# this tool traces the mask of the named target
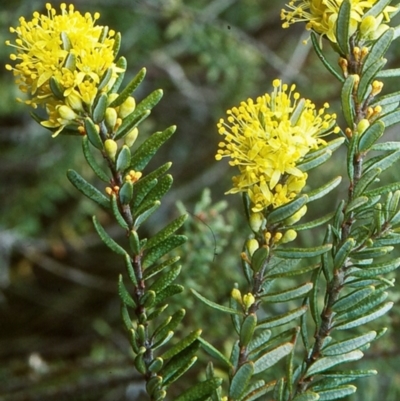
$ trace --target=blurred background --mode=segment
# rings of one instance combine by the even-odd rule
[[[77,169],[87,180],[97,183],[81,155],[81,141],[63,135],[55,139],[29,116],[30,108],[14,101],[20,94],[9,72],[0,68],[0,395],[4,401],[49,400],[145,400],[132,364],[130,349],[120,319],[116,280],[125,267],[99,240],[92,227],[91,216],[96,214],[114,237],[122,234],[107,215],[75,190],[66,178],[67,168]],[[99,23],[122,33],[121,55],[128,59],[127,83],[142,67],[147,67],[147,77],[134,96],[139,100],[158,87],[164,89],[164,97],[141,127],[139,142],[155,131],[177,124],[178,130],[170,141],[162,147],[149,169],[167,161],[173,161],[174,187],[165,199],[161,210],[144,228],[149,235],[155,232],[185,209],[193,215],[184,229],[190,240],[180,251],[184,268],[179,280],[188,288],[194,288],[217,302],[225,302],[235,281],[246,289],[240,270],[239,253],[248,231],[242,221],[240,196],[223,196],[230,187],[232,173],[225,162],[216,163],[214,158],[219,140],[215,124],[227,110],[241,101],[270,91],[272,79],[279,78],[288,83],[295,82],[301,94],[313,100],[319,108],[327,100],[340,117],[339,85],[321,65],[309,44],[303,45],[309,35],[299,23],[286,30],[282,29],[279,14],[285,2],[280,0],[76,0],[73,5],[82,13],[100,11]],[[354,368],[378,368],[379,376],[358,382],[359,390],[349,401],[400,400],[400,344],[397,333],[400,329],[399,306],[395,306],[389,317],[380,319],[379,326],[389,326],[388,334],[370,349],[360,364],[353,364]],[[186,307],[188,311],[182,332],[202,326],[204,338],[228,352],[233,340],[230,320],[202,305],[186,290],[183,298],[170,308]],[[20,15],[30,20],[34,11],[45,12],[44,2],[33,0],[2,2],[0,11],[0,65],[6,64],[13,49],[4,45],[5,40],[16,40],[9,32],[9,26],[17,26]],[[308,185],[314,189],[332,178],[332,172],[345,175],[344,152],[339,150],[327,164],[310,174]],[[321,216],[337,204],[336,197],[346,196],[346,188],[341,186],[333,196],[310,207],[309,220]],[[200,354],[200,362],[188,374],[188,382],[202,379],[208,357]],[[324,233],[317,231],[299,236],[298,245],[317,245]],[[389,53],[389,67],[399,66],[400,48],[394,46]],[[336,66],[335,56],[326,42],[323,50]],[[385,177],[392,181],[398,179],[393,168]],[[393,79],[387,86],[393,92],[400,85]],[[395,302],[400,296],[395,287],[390,296]],[[387,135],[393,140],[398,135],[395,129]],[[170,396],[180,392],[176,385]],[[51,4],[58,9],[59,1]]]

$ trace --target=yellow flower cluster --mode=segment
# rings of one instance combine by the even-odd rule
[[[233,188],[226,193],[247,192],[252,203],[253,212],[261,211],[270,206],[275,208],[291,201],[303,189],[308,175],[295,166],[311,150],[327,144],[320,136],[332,132],[338,132],[338,128],[334,128],[336,115],[325,114],[326,104],[319,111],[315,110],[315,105],[308,100],[300,100],[300,95],[295,91],[295,84],[290,89],[277,78],[273,83],[273,92],[257,98],[255,102],[250,99],[227,111],[228,117],[226,123],[222,118],[218,124],[218,132],[224,136],[224,141],[219,143],[219,148],[215,159],[220,160],[224,157],[230,158],[230,165],[239,167],[240,174],[233,178]]]
[[[80,113],[90,109],[99,90],[98,87],[101,79],[107,71],[110,77],[108,82],[101,90],[106,92],[110,89],[118,75],[122,70],[115,65],[114,61],[116,56],[114,52],[115,32],[105,27],[94,25],[100,13],[82,15],[74,10],[74,6],[62,3],[60,7],[62,13],[58,15],[56,11],[50,4],[46,4],[47,15],[41,15],[37,12],[33,12],[33,20],[27,21],[21,16],[18,28],[10,28],[11,33],[15,33],[18,37],[13,45],[7,40],[8,45],[15,47],[17,53],[10,56],[11,60],[16,62],[15,66],[7,65],[6,68],[13,71],[20,89],[30,98],[24,102],[35,108],[39,105],[45,105],[49,119],[41,123],[46,127],[60,131]]]
[[[336,43],[336,23],[340,6],[344,0],[291,0],[287,6],[291,11],[283,9],[281,13],[281,18],[285,21],[282,26],[285,28],[296,22],[306,22],[306,29],[315,31],[317,33],[326,36],[331,42]],[[361,23],[366,12],[373,7],[378,0],[351,0],[350,30],[350,34],[353,34]],[[389,27],[381,22],[384,20],[386,22],[390,21],[390,16],[393,12],[397,11],[397,7],[390,6],[386,6],[381,14],[376,17],[369,17],[369,19],[373,18],[374,29],[369,29],[367,35],[367,39],[373,40],[379,37]],[[372,25],[370,20],[367,25]]]

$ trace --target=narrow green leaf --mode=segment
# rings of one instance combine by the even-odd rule
[[[247,347],[253,336],[257,323],[257,318],[256,314],[252,313],[245,317],[241,326],[240,331],[240,346],[245,346]]]
[[[114,252],[120,255],[125,256],[127,252],[119,245],[108,235],[95,216],[93,216],[93,223],[96,230],[99,236],[104,243]]]
[[[380,121],[378,120],[371,125],[367,129],[361,136],[358,147],[359,148],[359,152],[365,152],[371,149],[371,148],[375,143],[382,135],[385,129],[385,125]]]
[[[372,286],[368,286],[352,292],[342,297],[337,301],[333,305],[332,309],[337,313],[341,312],[349,308],[353,308],[356,304],[367,297],[375,291],[375,288]]]
[[[393,125],[398,123],[400,120],[400,110],[396,109],[396,110],[387,114],[386,114],[379,118],[379,122],[380,120],[385,126],[387,128]]]
[[[130,227],[128,225],[121,213],[119,209],[117,201],[116,196],[117,195],[113,194],[111,196],[111,208],[114,216],[117,222],[122,228],[127,229]]]
[[[262,246],[256,250],[252,256],[251,261],[251,268],[254,272],[258,272],[261,268],[265,266],[266,263],[269,255],[269,248]]]
[[[100,135],[98,129],[90,118],[85,118],[84,123],[85,131],[87,136],[89,140],[93,146],[100,150],[104,149],[103,143],[100,137]]]
[[[161,204],[158,200],[151,205],[149,205],[147,209],[145,209],[135,218],[134,225],[133,229],[136,231],[144,221],[148,218],[158,209]]]
[[[318,392],[319,397],[318,400],[321,401],[325,401],[343,398],[356,392],[357,388],[356,386],[352,385],[343,385],[345,386],[340,386],[334,389],[321,391],[322,392]]]
[[[163,196],[168,192],[171,187],[173,182],[173,178],[171,174],[167,174],[158,179],[158,180],[157,184],[149,191],[142,204],[139,208],[139,210],[147,204],[152,203],[155,201],[160,201]]]
[[[264,380],[259,380],[249,386],[247,392],[244,396],[241,401],[255,401],[269,392],[273,390],[274,386],[276,385],[276,381],[274,381],[264,384]]]
[[[196,356],[191,357],[186,363],[183,363],[183,359],[179,361],[180,368],[176,370],[173,374],[171,374],[168,378],[164,377],[163,386],[167,387],[173,383],[189,370],[197,360]]]
[[[357,183],[354,189],[354,196],[357,197],[364,195],[365,190],[374,182],[381,173],[381,169],[377,168],[374,168],[369,170],[362,175],[360,179]],[[368,196],[367,199],[368,201]]]
[[[346,208],[346,213],[349,213],[355,210],[356,210],[362,206],[366,203],[367,203],[369,199],[367,197],[363,196],[358,196],[360,197],[354,197],[348,204]]]
[[[126,58],[122,57],[120,57],[117,62],[116,65],[117,67],[122,69],[124,71],[120,73],[119,73],[117,78],[115,82],[110,90],[110,93],[115,93],[119,90],[120,86],[123,81],[125,74],[125,73],[127,66],[127,62]]]
[[[85,180],[74,170],[71,169],[67,171],[67,176],[69,180],[80,192],[93,201],[99,205],[106,209],[110,209],[110,203],[109,199],[93,186]]]
[[[127,271],[129,277],[131,281],[136,287],[137,284],[137,280],[134,271],[130,255],[127,252],[125,255],[125,264]]]
[[[120,48],[121,42],[121,35],[118,31],[114,36],[113,53],[115,58],[115,55],[116,57],[118,53]]]
[[[321,255],[327,252],[332,248],[332,244],[327,244],[312,248],[278,248],[274,250],[274,255],[280,258],[287,258],[291,259],[304,258],[313,257]]]
[[[277,363],[280,360],[289,354],[292,350],[294,345],[290,342],[287,342],[276,347],[260,356],[257,360],[254,361],[254,374],[260,373],[266,370]]]
[[[382,172],[391,166],[400,159],[400,152],[398,151],[394,151],[382,157],[383,156],[377,156],[377,157],[371,164],[367,163],[371,161],[371,159],[366,162],[364,167],[365,167],[364,173],[365,171],[365,174],[368,170],[372,168],[377,169],[377,168],[381,169]]]
[[[113,108],[120,106],[131,94],[140,84],[143,80],[146,74],[146,69],[142,68],[139,72],[124,89],[120,94],[109,106],[110,107],[115,107]]]
[[[94,105],[92,116],[93,120],[93,122],[97,124],[101,123],[104,119],[105,113],[105,111],[107,107],[108,98],[107,94],[103,93],[101,93]],[[86,129],[86,124],[85,127]]]
[[[380,70],[376,77],[377,78],[396,78],[400,76],[400,68],[396,68],[392,69],[388,69],[381,71]],[[395,94],[386,95],[388,96],[392,96],[392,98],[389,98],[390,100],[398,98],[399,95],[398,92],[393,93]],[[396,103],[399,100],[395,100]]]
[[[311,191],[307,194],[309,199],[308,198],[308,203],[321,198],[330,192],[339,185],[342,179],[342,177],[338,176],[331,180],[326,184],[325,184],[318,188],[312,191]]]
[[[302,284],[293,288],[288,289],[279,291],[274,293],[269,293],[260,297],[266,302],[273,303],[282,302],[286,302],[290,300],[296,299],[306,295],[313,288],[313,284],[309,281],[308,283]]]
[[[392,308],[393,304],[393,302],[388,302],[380,306],[379,306],[373,309],[370,313],[355,320],[347,322],[345,322],[342,324],[338,324],[338,325],[334,327],[338,330],[344,330],[359,326],[366,323],[376,319],[383,315]]]
[[[312,221],[301,224],[297,224],[292,226],[287,226],[290,227],[296,231],[301,231],[311,229],[317,227],[326,223],[331,220],[335,213],[333,212],[332,212],[320,218],[312,220]]]
[[[259,328],[263,330],[258,331],[249,344],[248,348],[248,352],[252,354],[253,356],[258,354],[268,347],[269,343],[268,342],[271,337],[272,332],[269,330],[261,327]]]
[[[319,42],[317,35],[313,32],[311,32],[311,40],[316,53],[319,58],[328,71],[336,78],[340,81],[339,82],[343,83],[345,79],[340,75],[328,61],[323,54],[318,42]]]
[[[311,315],[317,327],[320,327],[321,322],[321,318],[319,308],[318,302],[319,288],[319,281],[322,270],[322,266],[321,264],[321,268],[313,272],[311,279],[313,286],[311,293],[308,297],[309,306],[310,306]]]
[[[182,285],[175,284],[171,284],[165,288],[161,291],[157,293],[156,298],[155,305],[158,305],[165,301],[165,299],[166,299],[175,295],[183,292],[184,288]]]
[[[285,278],[300,275],[307,273],[316,269],[321,265],[317,264],[314,264],[316,265],[312,265],[298,269],[283,271],[278,273],[274,273],[268,274],[267,280],[272,280],[278,278]],[[276,269],[272,270],[275,271],[275,270]]]
[[[156,132],[149,138],[136,150],[131,159],[131,164],[130,168],[136,171],[142,171],[163,143],[165,142],[172,136],[176,129],[176,126],[172,126],[161,132]]]
[[[49,85],[52,92],[55,96],[58,99],[62,101],[66,100],[65,99],[64,92],[65,90],[59,81],[53,76],[51,76],[49,81]]]
[[[367,17],[368,16],[372,16],[376,17],[380,14],[381,14],[384,9],[384,8],[390,4],[392,0],[380,0],[376,2],[373,7],[364,14],[363,18]]]
[[[181,245],[187,241],[187,237],[182,235],[172,235],[166,239],[147,251],[142,261],[142,267],[147,268],[150,266],[173,249]]]
[[[151,111],[149,110],[140,111],[140,110],[136,108],[135,110],[126,117],[124,118],[122,123],[115,134],[114,139],[117,140],[122,138],[128,134],[132,129],[136,127],[143,121],[151,114]]]
[[[352,272],[351,275],[356,277],[371,278],[375,277],[382,274],[386,274],[397,269],[400,265],[400,258],[395,259],[387,261],[382,263],[369,265],[357,271]]]
[[[383,58],[378,60],[374,63],[367,69],[365,71],[361,76],[360,82],[359,82],[357,90],[357,98],[360,103],[364,101],[369,94],[368,88],[369,90],[372,86],[371,85],[374,80],[375,80],[378,73],[385,65],[387,60]]]
[[[107,174],[103,171],[101,167],[100,167],[92,154],[89,143],[88,136],[86,135],[82,137],[82,147],[85,158],[89,165],[97,176],[103,181],[109,183],[110,179]]]
[[[203,349],[211,356],[230,369],[232,366],[231,362],[217,349],[208,342],[203,338],[199,336],[198,340],[199,340],[201,344]]]
[[[119,275],[118,290],[119,295],[123,303],[128,306],[132,308],[136,308],[137,305],[136,304],[132,298],[124,285],[122,275]]]
[[[181,340],[168,350],[161,355],[160,357],[164,359],[164,360],[169,359],[176,355],[180,353],[200,337],[202,331],[203,330],[200,329],[193,331]]]
[[[212,308],[226,313],[233,314],[239,314],[241,315],[242,313],[237,311],[234,309],[230,308],[214,303],[215,302],[209,300],[201,295],[196,291],[194,289],[190,289],[193,294],[204,303]]]
[[[354,179],[354,158],[356,153],[358,149],[358,141],[356,135],[352,135],[354,136],[349,140],[348,146],[347,157],[347,168],[348,176],[350,179],[352,183]]]
[[[296,395],[293,401],[316,401],[320,400],[320,396],[316,393],[312,391],[309,390],[305,392],[297,395]]]
[[[347,238],[347,239],[342,245],[336,252],[333,263],[334,265],[334,269],[340,269],[345,263],[350,253],[356,244],[356,241],[352,238]]]
[[[254,364],[251,362],[246,362],[240,366],[236,372],[231,380],[229,390],[229,398],[235,400],[239,400],[246,390],[254,371]]]
[[[133,196],[133,186],[132,182],[128,181],[126,181],[122,186],[119,191],[118,194],[120,201],[122,205],[129,205],[132,200]]]
[[[354,260],[371,259],[376,258],[387,255],[389,253],[393,250],[393,246],[388,246],[384,247],[368,248],[355,252],[353,252],[351,256]]]
[[[167,272],[162,274],[149,288],[151,290],[155,292],[156,293],[161,291],[169,285],[177,278],[180,273],[181,269],[181,265],[175,265]]]
[[[291,322],[304,314],[309,308],[305,305],[285,313],[270,317],[262,320],[258,322],[258,328],[268,329],[280,326]]]
[[[343,85],[341,95],[341,100],[343,112],[347,125],[352,129],[354,125],[354,110],[353,95],[353,91],[355,80],[354,75],[349,75]],[[342,6],[345,4],[348,4],[348,1],[343,1]]]
[[[308,195],[302,195],[296,199],[286,204],[275,209],[270,213],[268,215],[268,224],[272,224],[283,221],[297,212],[308,202]]]
[[[336,23],[336,34],[337,44],[341,52],[341,56],[348,56],[350,53],[349,41],[350,35],[350,25],[351,3],[349,0],[344,0],[340,6]]]
[[[107,86],[107,85],[112,77],[113,73],[113,69],[111,68],[107,68],[107,69],[103,75],[97,87],[97,90],[100,91]]]
[[[175,397],[175,401],[203,401],[207,399],[222,383],[222,379],[218,378],[213,378],[196,384],[176,398]]]
[[[394,32],[392,28],[385,31],[373,45],[367,55],[363,64],[362,73],[365,73],[368,68],[372,65],[378,62],[384,55],[388,49],[393,39]]]
[[[299,163],[296,167],[300,169],[301,171],[306,172],[326,162],[332,155],[333,154],[331,150],[327,149],[324,149],[326,150],[322,153],[318,155],[313,158],[308,159],[305,161]]]
[[[325,356],[331,356],[343,354],[360,348],[369,343],[375,339],[377,332],[373,331],[368,332],[368,333],[346,340],[329,344],[326,348],[323,349],[322,354]]]
[[[130,165],[131,153],[129,148],[127,145],[123,145],[123,146],[117,157],[116,163],[116,167],[117,171],[122,172],[124,172]]]
[[[331,356],[327,357],[323,357],[315,361],[310,367],[307,371],[306,377],[309,377],[327,370],[336,365],[353,361],[358,360],[362,358],[364,354],[360,350],[356,350],[351,352],[339,355]]]

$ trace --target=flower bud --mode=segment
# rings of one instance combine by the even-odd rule
[[[366,119],[362,119],[358,124],[357,126],[357,130],[356,130],[359,135],[360,133],[360,135],[364,133],[366,129],[370,126],[370,122]]]
[[[135,127],[125,136],[124,141],[127,146],[130,147],[133,145],[136,140],[138,136],[138,129],[139,128]]]
[[[297,212],[285,220],[285,224],[287,225],[291,225],[296,223],[306,214],[307,210],[307,206],[305,205],[303,205]]]
[[[245,307],[246,311],[247,310],[255,303],[255,298],[252,293],[248,293],[243,296],[243,303]]]
[[[117,93],[110,93],[112,94],[108,94],[107,103],[107,105],[109,105],[120,95]]]
[[[118,116],[117,115],[117,111],[114,109],[116,108],[107,107],[105,113],[105,124],[109,131],[113,132],[117,121]]]
[[[364,37],[368,36],[374,31],[377,29],[377,21],[375,17],[371,15],[370,16],[364,17],[362,21],[361,22],[359,29],[360,32],[362,37]]]
[[[242,304],[242,296],[240,290],[236,288],[232,289],[231,295],[234,300],[235,300],[240,304]]]
[[[115,161],[115,157],[118,149],[118,145],[117,144],[114,140],[110,139],[107,139],[104,143],[104,145],[105,151],[108,157],[113,161]]]
[[[131,96],[129,96],[121,105],[119,108],[119,112],[118,113],[120,118],[124,119],[127,116],[133,112],[136,106],[136,104],[135,99]]]
[[[263,213],[252,213],[250,216],[249,223],[251,228],[254,232],[258,232],[262,226],[263,222],[264,222],[264,218],[262,214]]]
[[[295,230],[291,229],[288,229],[284,234],[281,240],[281,243],[284,244],[292,241],[296,239],[297,235],[297,233]]]
[[[259,244],[257,240],[253,239],[249,239],[246,244],[246,246],[248,253],[250,256],[250,258],[259,247]]]
[[[73,90],[66,98],[66,102],[68,106],[69,106],[74,110],[79,112],[83,112],[84,110],[81,97],[77,91],[75,90]]]
[[[63,120],[72,121],[76,119],[78,117],[74,111],[69,107],[65,105],[62,105],[57,107],[57,111],[59,115]]]

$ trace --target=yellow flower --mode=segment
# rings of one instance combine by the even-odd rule
[[[17,35],[14,45],[9,41],[5,42],[16,49],[16,53],[10,56],[11,60],[16,61],[14,66],[7,64],[6,69],[12,70],[21,91],[27,94],[28,98],[25,102],[35,108],[41,104],[52,111],[45,125],[49,126],[62,128],[59,117],[55,111],[59,105],[66,104],[70,106],[77,105],[75,112],[79,113],[83,112],[82,105],[88,111],[99,91],[98,86],[101,79],[107,71],[111,71],[110,81],[100,90],[108,92],[121,70],[115,66],[114,40],[115,32],[105,27],[95,25],[100,13],[82,15],[74,9],[73,4],[68,6],[64,3],[60,4],[61,14],[57,15],[56,10],[48,3],[46,3],[47,15],[41,15],[34,11],[32,21],[27,21],[22,16],[19,21],[21,26],[9,30]],[[56,85],[57,91],[53,90]]]
[[[333,132],[338,132],[338,127],[334,128],[336,115],[325,114],[326,104],[318,112],[310,100],[300,100],[300,95],[295,91],[295,84],[289,90],[287,85],[276,79],[273,83],[273,92],[259,97],[254,101],[250,99],[227,111],[227,121],[221,119],[217,126],[220,134],[224,136],[224,141],[219,143],[219,148],[215,159],[220,160],[224,157],[230,158],[229,164],[238,167],[240,174],[233,178],[233,188],[226,193],[247,192],[252,203],[252,212],[259,212],[270,206],[275,208],[291,201],[302,189],[306,183],[307,175],[296,166],[310,150],[326,145],[321,136]]]
[[[315,31],[319,34],[326,36],[331,42],[336,43],[336,23],[338,16],[339,8],[344,0],[291,0],[287,6],[291,11],[283,9],[281,12],[281,19],[284,20],[283,27],[286,28],[296,22],[306,22],[306,29]],[[364,14],[372,8],[378,0],[351,0],[350,29],[350,34],[354,33],[363,19]],[[374,35],[369,34],[368,39],[375,39],[389,26],[381,24],[383,17],[385,22],[390,21],[390,14],[397,11],[397,7],[390,6],[386,6],[381,14],[380,13],[375,22],[380,25],[374,29]]]

